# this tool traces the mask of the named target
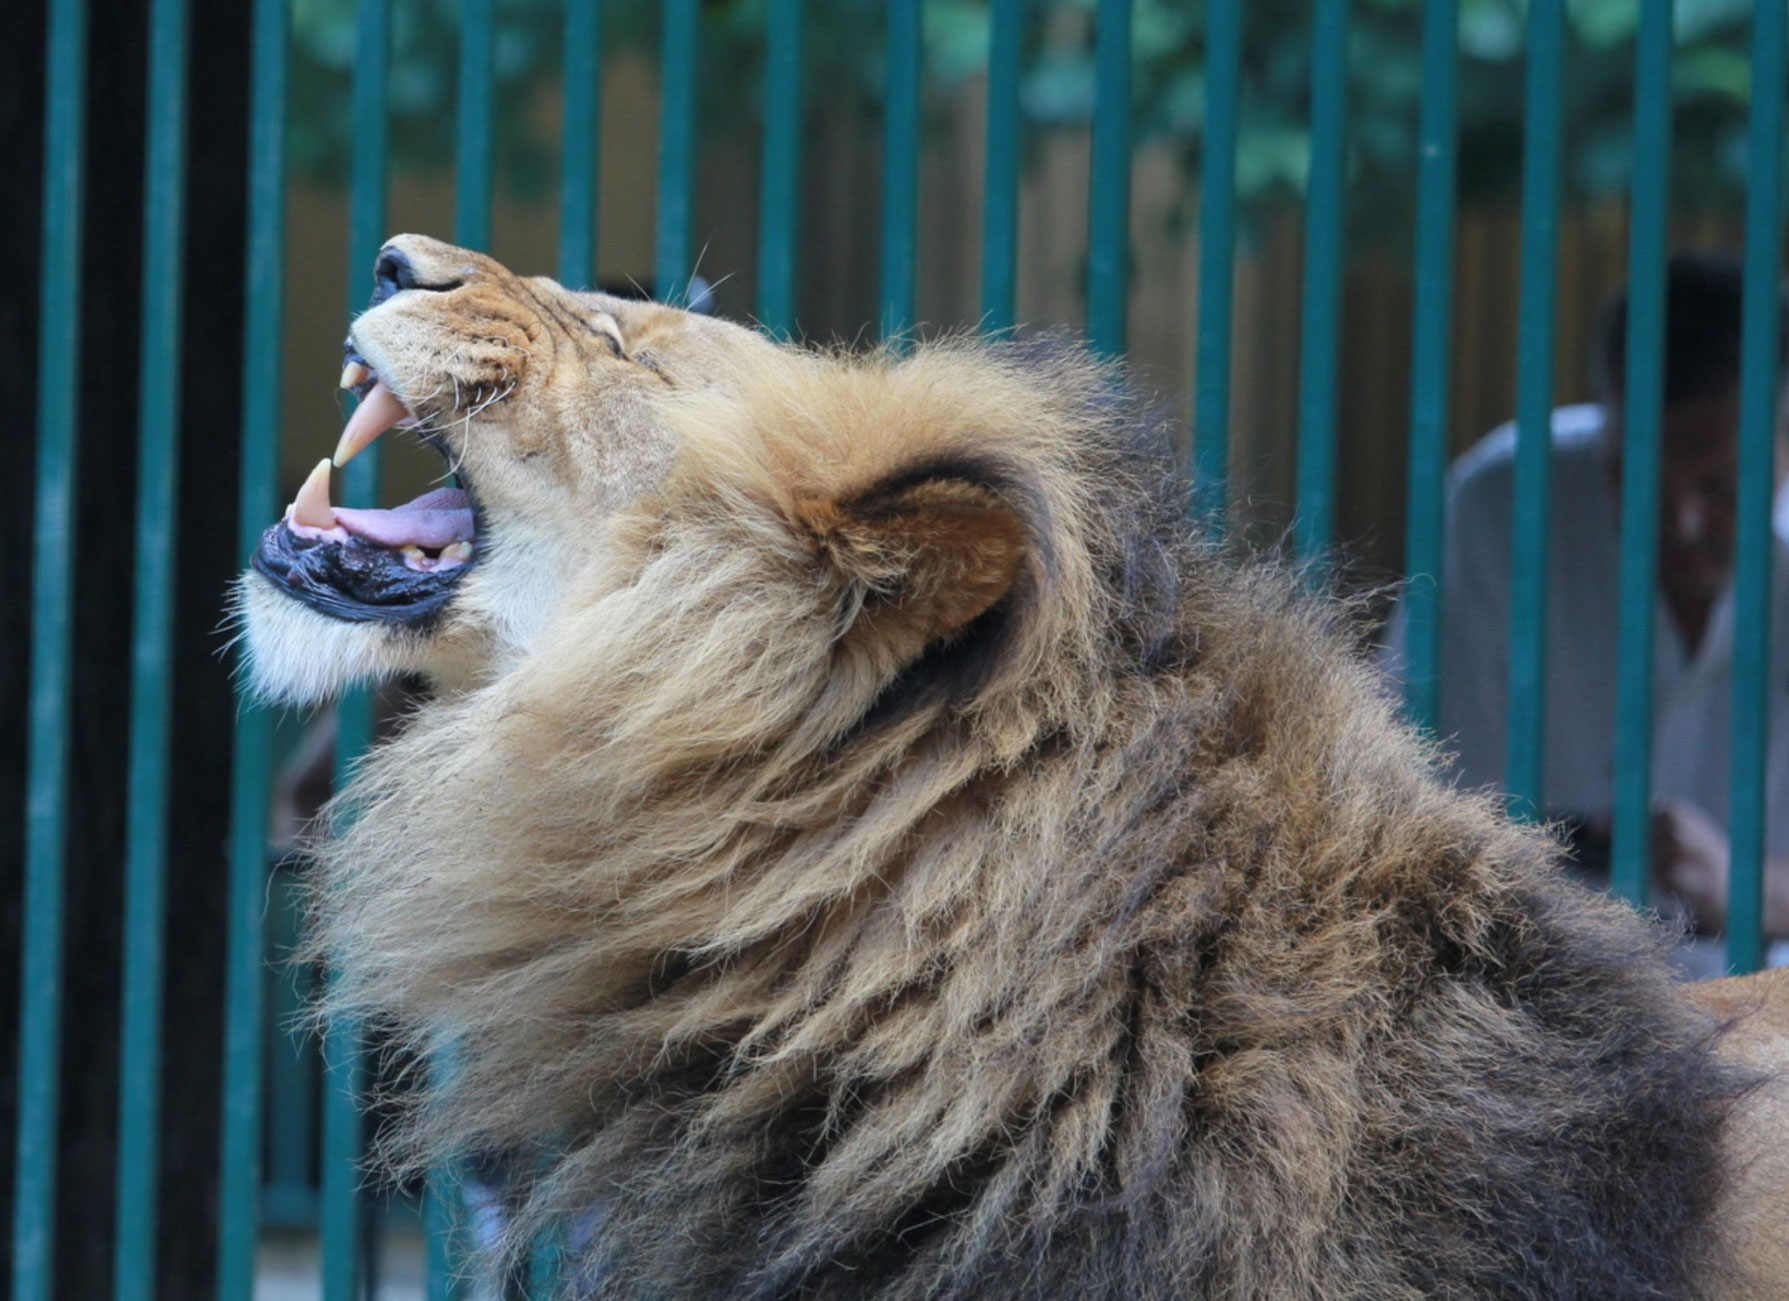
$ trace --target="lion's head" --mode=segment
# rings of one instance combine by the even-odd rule
[[[441,688],[359,771],[319,852],[315,944],[332,961],[331,1005],[454,1058],[454,1071],[412,1118],[408,1155],[502,1154],[534,1213],[576,1221],[591,1291],[620,1296],[1267,1296],[1682,1295],[1704,1264],[1721,1110],[1733,1094],[1646,935],[1626,910],[1561,883],[1546,837],[1438,779],[1431,748],[1403,728],[1330,607],[1273,567],[1229,560],[1194,534],[1163,426],[1110,367],[1068,344],[958,341],[856,357],[799,349],[669,308],[571,292],[429,240],[402,236],[380,254],[378,300],[353,326],[349,379],[364,389],[345,454],[407,414],[461,479],[395,513],[336,510],[313,483],[265,539],[244,594],[255,681],[278,696],[320,697],[357,678],[419,669]]]
[[[242,589],[255,685],[268,695],[305,700],[330,696],[357,679],[419,671],[447,685],[464,685],[527,652],[607,516],[658,482],[675,453],[675,406],[692,391],[723,384],[775,356],[775,349],[752,330],[658,304],[567,290],[549,279],[516,276],[488,257],[413,234],[389,240],[378,256],[372,305],[357,318],[345,343],[344,384],[360,399],[332,458],[339,467],[394,426],[410,431],[441,454],[452,482],[394,510],[337,509],[328,504],[329,463],[321,463],[282,520],[267,531]]]

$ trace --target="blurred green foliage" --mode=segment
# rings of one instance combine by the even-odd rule
[[[1679,209],[1733,204],[1744,187],[1751,0],[1676,0],[1674,188]],[[1372,231],[1400,230],[1413,201],[1422,0],[1354,0],[1350,39],[1350,191],[1357,214],[1369,214]],[[1237,179],[1245,210],[1254,214],[1301,196],[1309,160],[1310,0],[1246,0],[1243,133]],[[1620,193],[1627,184],[1633,146],[1631,126],[1637,0],[1571,0],[1569,72],[1564,88],[1568,199],[1581,202]],[[1466,202],[1508,201],[1517,193],[1521,152],[1523,0],[1460,0],[1460,185]],[[497,128],[505,182],[516,193],[534,197],[550,191],[555,170],[553,113],[563,21],[561,0],[497,0]],[[450,168],[458,45],[456,0],[394,0],[390,111],[394,163],[410,169]],[[1198,162],[1204,107],[1204,0],[1136,0],[1133,39],[1137,139],[1167,141],[1192,173]],[[347,108],[354,53],[355,0],[295,0],[292,133],[295,162],[308,176],[344,178],[353,141]],[[1085,125],[1094,100],[1092,0],[1038,0],[1029,7],[1023,103],[1033,134]],[[884,0],[818,0],[807,5],[807,99],[811,113],[876,113],[882,72]],[[767,0],[703,0],[699,95],[706,127],[757,121]],[[987,51],[988,0],[929,0],[925,7],[927,81],[939,99],[983,66]],[[611,0],[604,5],[606,49],[656,55],[660,5],[654,0]]]

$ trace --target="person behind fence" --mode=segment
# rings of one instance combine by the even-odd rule
[[[1737,262],[1711,253],[1680,253],[1670,260],[1667,277],[1654,678],[1653,871],[1660,885],[1687,904],[1700,931],[1719,930],[1726,912],[1728,787],[1732,678],[1742,274]],[[1543,775],[1545,813],[1567,822],[1587,868],[1605,867],[1612,810],[1617,703],[1620,470],[1627,316],[1625,290],[1603,307],[1592,339],[1594,402],[1558,408],[1552,415],[1548,577],[1546,711]],[[1448,474],[1442,573],[1438,733],[1455,753],[1461,784],[1501,786],[1505,776],[1512,511],[1516,430],[1512,422],[1488,434],[1453,463]],[[1789,548],[1773,536],[1765,929],[1771,937],[1789,936]],[[1402,663],[1406,620],[1400,605],[1388,629],[1386,660],[1394,673]],[[1779,402],[1777,481],[1789,466],[1789,423]],[[1789,961],[1789,944],[1777,943],[1771,959]],[[1789,334],[1779,332],[1779,374]]]

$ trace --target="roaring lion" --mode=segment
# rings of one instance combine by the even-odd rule
[[[241,588],[254,685],[269,697],[307,701],[386,674],[426,674],[434,694],[359,770],[319,847],[315,942],[334,966],[329,1010],[366,1019],[454,1064],[409,1120],[398,1160],[499,1155],[521,1185],[517,1240],[551,1220],[569,1225],[572,1290],[623,1297],[1620,1298],[1782,1294],[1768,1214],[1728,1233],[1726,1210],[1761,1196],[1736,1147],[1761,1077],[1716,1051],[1722,1022],[1687,1001],[1644,922],[1561,878],[1554,841],[1449,784],[1436,750],[1400,722],[1336,608],[1296,575],[1216,549],[1190,523],[1164,426],[1107,365],[1068,344],[956,341],[854,357],[790,347],[722,321],[519,277],[480,254],[405,235],[380,252],[373,306],[354,322],[344,383],[361,393],[336,461],[402,424],[443,453],[457,482],[390,512],[332,507],[325,463],[265,537]]]

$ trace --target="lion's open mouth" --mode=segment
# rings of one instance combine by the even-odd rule
[[[353,622],[381,621],[416,626],[433,620],[474,560],[477,527],[475,499],[465,485],[437,488],[391,510],[334,507],[328,498],[331,466],[342,466],[391,427],[416,427],[414,416],[357,355],[351,352],[341,382],[361,399],[342,434],[333,458],[319,462],[280,521],[266,530],[250,563],[285,593],[330,617]]]

